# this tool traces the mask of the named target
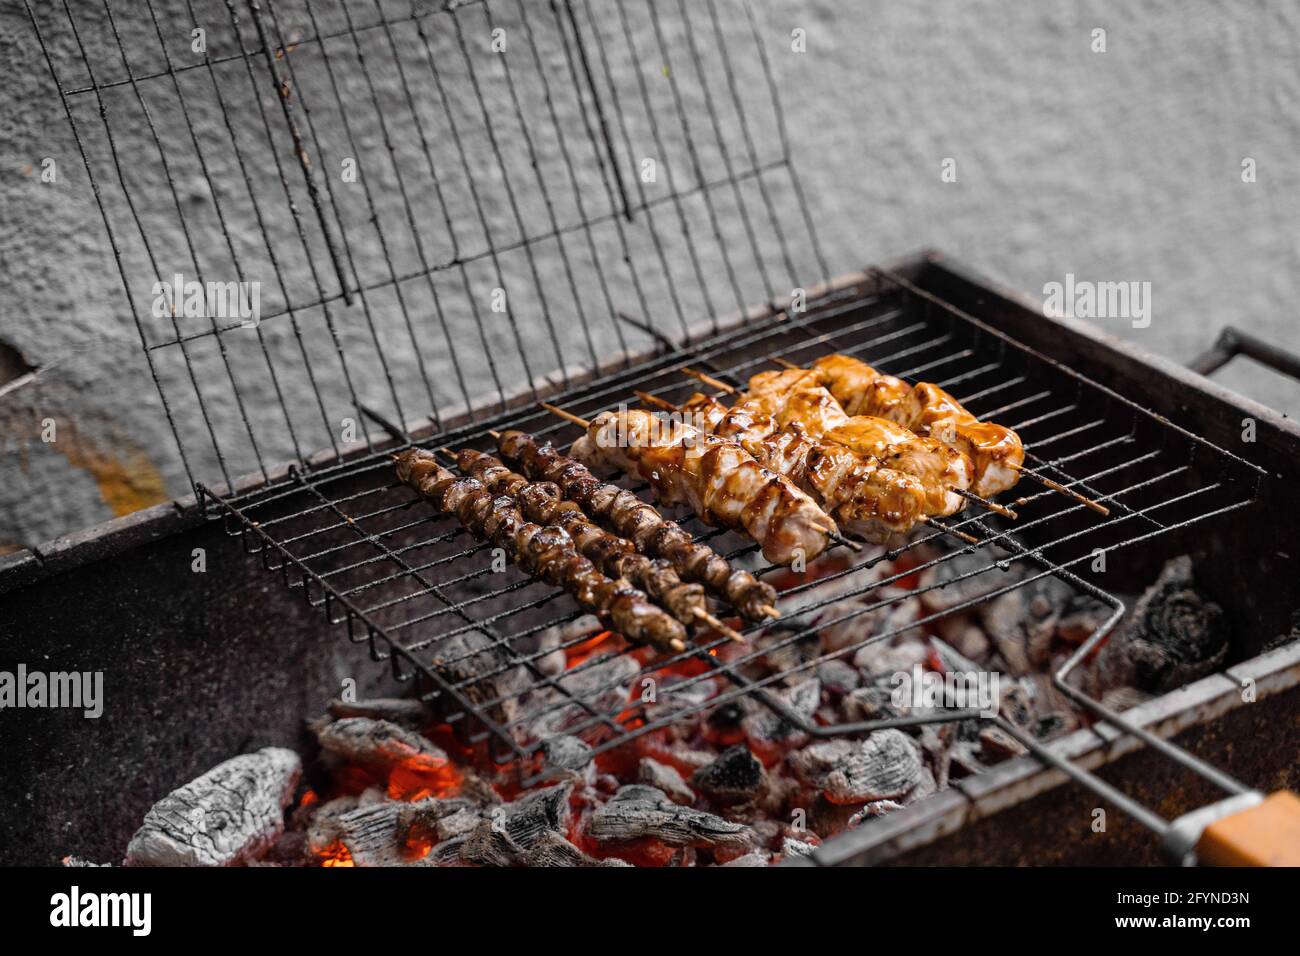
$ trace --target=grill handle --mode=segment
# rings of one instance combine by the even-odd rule
[[[1300,357],[1276,344],[1266,341],[1232,326],[1225,326],[1209,349],[1187,365],[1191,370],[1207,376],[1218,370],[1238,355],[1245,355],[1279,372],[1300,381]]]

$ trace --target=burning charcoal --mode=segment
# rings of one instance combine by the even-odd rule
[[[450,814],[439,819],[436,825],[436,834],[440,842],[468,836],[483,818],[481,809],[467,805]]]
[[[933,621],[935,629],[944,642],[965,658],[973,660],[984,660],[991,649],[990,641],[982,628],[976,623],[961,615],[953,615]]]
[[[887,588],[829,606],[825,610],[825,619],[835,621],[821,631],[822,649],[827,652],[856,648],[872,637],[887,634],[905,635],[907,630],[921,615],[921,604],[914,598],[908,596],[910,592],[896,588]],[[860,608],[872,608],[846,620],[838,620]],[[877,607],[883,601],[890,602]]]
[[[719,693],[719,684],[717,680],[696,678],[691,680],[665,678],[660,680],[655,701],[645,707],[646,721],[655,723],[665,720],[674,720],[681,714],[700,711],[708,701]]]
[[[1109,641],[1101,656],[1098,668],[1112,676],[1111,684],[1132,684],[1151,693],[1164,693],[1215,671],[1227,657],[1230,635],[1227,617],[1223,609],[1196,590],[1191,559],[1185,555],[1167,562],[1155,583],[1139,599],[1126,626]]]
[[[800,779],[821,789],[828,799],[837,804],[852,804],[904,796],[921,782],[923,769],[917,748],[909,737],[896,729],[884,729],[873,733],[861,741],[837,740],[816,744],[791,756],[791,766]]]
[[[795,839],[788,836],[783,838],[781,846],[781,854],[784,858],[803,857],[810,857],[817,848],[816,844]]]
[[[842,705],[846,721],[855,722],[887,719],[904,715],[909,709],[905,706],[896,708],[893,702],[894,690],[888,683],[888,678],[882,678],[852,692],[843,700]]]
[[[549,832],[544,834],[524,856],[523,865],[531,867],[623,867],[630,866],[625,861],[615,858],[597,860],[587,855],[558,833]]]
[[[458,847],[458,862],[463,864],[493,867],[503,867],[523,865],[525,858],[525,851],[490,820],[484,818]]]
[[[426,799],[410,803],[391,801],[358,808],[343,815],[339,820],[340,839],[357,866],[389,866],[408,865],[421,858],[423,849],[435,842],[439,820],[466,808],[465,800]]]
[[[959,553],[921,572],[918,583],[921,601],[927,613],[946,613],[969,601],[975,601],[995,591],[1024,579],[1027,571],[1018,564],[1009,564],[1005,571],[991,564],[986,552]]]
[[[1290,631],[1278,634],[1266,641],[1261,649],[1261,653],[1266,653],[1280,648],[1300,639],[1300,610],[1292,611]]]
[[[811,675],[811,668],[802,667],[821,655],[821,640],[815,632],[795,639],[794,634],[798,634],[810,627],[810,621],[792,618],[786,626],[780,622],[769,628],[756,638],[755,644],[763,653],[762,660],[771,673],[790,673],[790,679],[797,681]]]
[[[691,783],[696,789],[716,802],[725,804],[749,801],[759,795],[765,786],[766,778],[762,765],[744,744],[739,744],[728,749],[711,764],[692,774]]]
[[[909,672],[917,665],[924,666],[929,653],[928,641],[917,635],[902,635],[896,638],[862,646],[854,655],[853,664],[869,679],[887,677],[900,672]]]
[[[870,819],[880,817],[903,808],[901,804],[893,800],[885,799],[867,803],[849,818],[848,828],[853,829]]]
[[[645,785],[629,785],[623,787],[606,803],[594,812],[588,825],[587,836],[601,845],[612,845],[650,838],[671,846],[711,846],[750,847],[752,835],[748,827],[727,821],[710,813],[676,805],[661,791]]]
[[[545,740],[567,732],[578,725],[589,724],[592,718],[588,707],[598,713],[614,714],[626,703],[631,682],[640,674],[640,666],[631,655],[619,654],[604,660],[580,665],[566,672],[557,682],[558,686],[547,687],[531,695],[523,710],[521,720],[525,728],[524,736],[529,740]]]
[[[595,635],[603,630],[603,626],[594,615],[584,614],[573,620],[549,627],[537,634],[537,668],[544,674],[550,676],[558,676],[566,670],[568,663],[566,648],[574,647],[581,639]]]
[[[797,748],[807,742],[807,733],[788,721],[779,713],[761,704],[742,723],[748,741],[760,758],[770,766],[780,757],[783,748]],[[821,703],[821,682],[816,679],[804,681],[774,695],[787,708],[806,721],[810,721]]]
[[[422,735],[387,721],[363,717],[352,717],[317,725],[313,728],[323,750],[334,757],[381,771],[387,771],[400,766],[419,771],[438,771],[448,766],[448,757],[442,749]]]
[[[514,802],[493,808],[491,813],[494,824],[504,831],[513,843],[524,849],[530,849],[547,832],[564,833],[568,831],[570,819],[570,805],[569,798],[573,790],[572,782],[565,782],[551,787],[527,793]]]
[[[151,808],[126,850],[125,866],[228,866],[256,858],[266,851],[284,830],[284,809],[291,803],[301,770],[301,762],[296,754],[287,749],[270,747],[226,761],[164,797]]]
[[[307,825],[308,852],[319,856],[325,854],[330,847],[338,843],[341,837],[341,822],[343,817],[359,807],[359,798],[353,794],[335,799],[316,807]]]
[[[1026,749],[1020,742],[997,726],[989,725],[981,732],[979,742],[979,756],[986,765],[994,765],[1012,757],[1025,753]]]
[[[362,717],[390,722],[411,730],[421,730],[433,722],[434,716],[431,708],[425,703],[417,699],[389,698],[378,698],[373,700],[350,702],[335,699],[328,704],[328,712],[335,719]]]
[[[1153,695],[1134,687],[1126,686],[1113,689],[1104,694],[1101,699],[1102,705],[1116,712],[1122,712],[1150,700]]]
[[[815,671],[822,685],[832,696],[841,697],[856,689],[861,684],[861,676],[855,668],[840,660],[831,660],[820,663]]]
[[[112,867],[112,863],[98,863],[79,857],[70,855],[65,857],[60,861],[65,868],[97,868]]]
[[[649,757],[643,757],[638,766],[638,782],[661,790],[676,803],[690,806],[695,800],[695,794],[676,768],[659,762]]]
[[[1076,644],[1098,627],[1109,613],[1106,606],[1055,577],[1048,576],[1001,595],[979,609],[984,630],[1012,673],[1025,674],[1044,667],[1049,661],[1053,643],[1058,636]]]
[[[952,745],[956,737],[956,728],[950,723],[936,725],[923,725],[917,729],[917,740],[920,745],[928,768],[932,774],[938,789],[947,787],[950,773],[951,755]]]
[[[761,851],[754,851],[735,858],[723,864],[724,867],[736,867],[740,868],[751,867],[765,867],[770,865],[769,855],[765,852]]]
[[[978,743],[966,740],[958,740],[949,751],[949,774],[951,779],[962,779],[982,772],[985,768],[978,756],[979,747]]]
[[[542,748],[543,754],[549,766],[579,774],[591,765],[592,748],[583,741],[570,735],[561,735],[546,740]]]
[[[519,696],[533,683],[533,678],[525,668],[517,664],[518,657],[496,639],[477,629],[435,639],[432,666],[447,682],[460,688],[460,692],[472,703],[482,706],[501,725],[509,725],[519,713]]]

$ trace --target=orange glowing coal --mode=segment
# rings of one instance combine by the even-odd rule
[[[346,846],[340,841],[336,841],[320,852],[320,866],[325,867],[351,867],[355,866],[350,853]]]

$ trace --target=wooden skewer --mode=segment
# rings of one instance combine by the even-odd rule
[[[836,528],[817,525],[813,525],[834,541],[856,551],[861,551],[861,545],[842,536]],[[585,428],[589,427],[590,423],[586,420],[565,410],[545,402],[540,402],[541,407],[561,417]]]
[[[540,406],[548,411],[585,429],[590,426],[590,422],[568,411],[546,402],[539,402]]]
[[[1014,520],[1018,518],[1018,513],[998,503],[982,497],[966,489],[950,488],[957,494],[995,513]]]
[[[501,433],[497,431],[492,429],[488,429],[487,432],[494,440],[501,438]]]
[[[744,643],[745,639],[743,635],[703,608],[695,607],[694,612],[695,616],[733,641],[739,643]]]
[[[928,524],[943,532],[961,539],[973,544],[981,544],[980,539],[968,534],[947,526],[935,520],[929,516],[924,516],[918,519],[918,523]]]
[[[1109,508],[1037,472],[1023,466],[1011,463],[1011,467],[1023,475],[1027,475],[1052,490],[1072,498],[1083,504],[1101,515],[1106,516],[1110,514]]]
[[[759,609],[760,611],[770,618],[775,619],[780,617],[780,611],[772,605],[762,605]]]
[[[782,357],[777,356],[772,358],[773,362],[780,365],[786,369],[795,370],[801,369],[802,367]]]
[[[737,388],[731,385],[705,373],[687,366],[683,366],[679,371],[717,389],[721,390],[731,395],[736,395],[740,392]]]
[[[634,390],[634,393],[643,404],[654,406],[666,411],[677,411],[678,407],[672,403],[664,399],[639,390]]]

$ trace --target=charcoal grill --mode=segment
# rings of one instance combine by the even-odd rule
[[[629,401],[636,389],[676,402],[693,389],[679,371],[686,364],[738,385],[779,358],[802,363],[832,351],[855,355],[896,376],[937,381],[981,417],[1011,424],[1023,437],[1034,474],[1107,506],[1108,515],[1026,478],[1012,494],[1018,521],[973,508],[885,556],[846,555],[843,570],[781,591],[785,621],[858,598],[840,622],[891,603],[880,582],[845,588],[838,582],[911,550],[923,566],[978,556],[971,578],[1029,565],[1033,574],[942,613],[947,614],[1051,574],[1108,605],[1112,612],[1057,677],[1057,685],[1114,732],[1144,744],[1239,799],[1253,788],[1072,688],[1068,673],[1105,638],[1125,608],[1110,573],[1090,569],[1100,555],[1147,581],[1156,542],[1225,556],[1234,516],[1257,516],[1282,498],[1285,479],[1268,459],[1295,451],[1295,430],[1280,427],[1264,460],[1235,440],[1225,413],[1189,386],[1141,394],[1140,364],[1076,333],[1056,342],[1058,323],[1015,308],[927,258],[832,279],[800,189],[762,28],[745,7],[632,4],[466,2],[404,9],[252,0],[184,11],[210,26],[207,51],[182,63],[164,26],[176,13],[151,0],[129,12],[103,5],[105,31],[89,31],[74,10],[30,12],[96,193],[144,351],[194,492],[195,520],[214,517],[285,586],[431,704],[473,745],[531,786],[550,774],[543,740],[529,740],[506,705],[547,689],[599,753],[726,700],[752,696],[810,735],[828,737],[972,713],[823,727],[787,708],[769,690],[790,672],[754,679],[715,654],[723,638],[635,666],[679,706],[659,720],[582,679],[623,652],[600,652],[558,677],[542,670],[536,635],[579,616],[563,594],[512,569],[494,574],[490,552],[395,481],[390,452],[408,445],[492,448],[489,431],[518,427],[561,441],[577,433],[535,405],[541,397],[582,416]],[[258,323],[155,321],[141,302],[140,276],[263,276],[271,305]],[[1163,836],[1180,830],[1073,759],[1003,723],[1041,762],[1085,785]],[[1300,601],[1293,576],[1267,594],[1224,595],[1263,624],[1246,658]],[[167,189],[148,195],[118,141],[127,123],[144,123]],[[757,547],[680,516],[684,525],[733,559],[751,558]],[[188,211],[180,183],[196,176],[214,198],[212,221]],[[214,157],[199,112],[218,118],[232,149]],[[692,700],[691,687],[718,675],[730,685],[721,697]],[[453,650],[468,632],[488,638],[471,652]],[[495,680],[506,672],[526,679],[503,694]],[[519,54],[493,55],[496,29]],[[71,69],[54,52],[69,41],[77,52]],[[1261,555],[1264,564],[1287,567],[1290,556]],[[809,625],[781,640],[791,645],[816,630]],[[664,681],[693,661],[694,677]],[[1191,394],[1199,408],[1168,407]],[[359,177],[338,178],[351,159]]]

